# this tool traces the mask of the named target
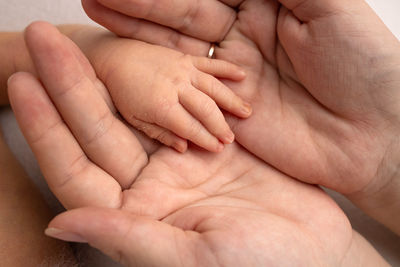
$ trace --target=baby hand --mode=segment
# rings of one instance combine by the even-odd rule
[[[150,137],[158,140],[165,145],[174,147],[178,151],[183,152],[187,150],[187,139],[203,148],[213,152],[221,152],[226,144],[234,142],[234,135],[227,123],[219,107],[241,118],[247,118],[251,113],[251,106],[246,103],[215,77],[239,81],[245,78],[245,73],[236,65],[220,60],[189,56],[170,49],[134,41],[134,50],[124,51],[124,55],[118,65],[105,81],[117,108],[125,119],[136,128],[142,131]]]

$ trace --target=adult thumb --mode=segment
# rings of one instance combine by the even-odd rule
[[[134,215],[127,211],[103,208],[89,208],[88,207],[68,211],[59,215],[52,220],[44,233],[49,236],[59,239],[72,242],[87,242],[92,246],[100,250],[115,260],[126,266],[190,266],[197,265],[192,261],[197,260],[190,251],[194,248],[189,243],[198,238],[199,234],[195,232],[186,232],[170,225],[150,218],[146,218]]]

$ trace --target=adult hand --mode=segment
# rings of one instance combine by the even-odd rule
[[[107,0],[82,0],[82,4],[88,16],[113,32],[121,36],[135,39],[175,49],[188,54],[202,56],[206,55],[210,46],[210,42],[217,42],[221,41],[230,29],[236,18],[236,11],[230,6],[236,6],[242,1],[238,0],[230,0],[218,1],[214,0],[192,1],[179,0],[172,2],[168,0],[156,1],[133,1],[125,0],[121,1]]]
[[[124,14],[125,21],[141,18],[158,24],[157,29],[162,30],[164,25],[177,30],[174,34],[183,38],[183,33],[208,41],[222,40],[215,57],[236,63],[247,70],[247,79],[239,85],[228,84],[236,89],[237,93],[252,104],[254,112],[252,117],[246,120],[230,119],[237,141],[253,153],[280,170],[305,182],[324,185],[346,195],[366,211],[400,233],[400,229],[395,229],[400,219],[391,219],[400,206],[399,193],[400,184],[397,171],[400,160],[399,135],[400,127],[399,123],[400,49],[399,43],[364,1],[327,0],[323,1],[286,0],[276,1],[251,0],[241,1],[206,1],[207,5],[190,0],[184,5],[178,1],[176,7],[168,1],[127,1],[97,0],[103,10],[115,10]],[[220,6],[225,2],[238,10],[237,19],[232,26],[228,9],[222,9],[217,29],[208,26],[209,33],[202,33],[199,29],[206,26],[210,16],[215,14],[215,8],[203,8]],[[123,23],[113,23],[98,12],[85,8],[99,22],[122,35],[130,36],[123,31]],[[175,25],[176,20],[186,22],[184,29]],[[386,210],[387,206],[393,207],[391,213]],[[171,12],[156,12],[168,8]],[[185,11],[192,10],[197,12],[182,12],[181,4]],[[139,38],[146,40],[146,36],[139,34]],[[95,1],[83,0],[93,5]],[[148,23],[141,20],[138,25]],[[226,34],[221,28],[230,30]]]
[[[400,185],[397,170],[400,160],[399,123],[400,45],[364,1],[281,1],[281,5],[273,1],[249,0],[241,5],[237,21],[217,52],[218,58],[230,60],[247,69],[248,77],[237,89],[239,94],[253,104],[254,115],[246,121],[233,119],[231,124],[238,142],[255,154],[280,170],[305,182],[323,185],[345,194],[365,211],[399,233]]]
[[[81,208],[64,213],[51,222],[47,234],[65,240],[87,242],[128,266],[197,266],[240,265],[244,266],[275,265],[307,265],[311,262],[317,265],[383,264],[383,260],[369,244],[353,231],[346,217],[334,202],[319,188],[290,178],[280,173],[236,144],[229,146],[221,154],[213,154],[193,148],[183,155],[165,147],[152,154],[149,162],[126,162],[144,153],[120,121],[105,115],[111,112],[98,92],[92,70],[82,55],[71,43],[48,24],[35,23],[26,30],[26,40],[39,74],[50,98],[41,83],[30,74],[18,73],[9,80],[9,90],[12,106],[22,130],[33,150],[47,180],[55,193],[67,207],[102,206],[107,208]],[[119,174],[109,167],[114,164],[125,164],[125,168],[134,165],[130,170],[134,183],[124,190],[119,184]],[[113,120],[112,124],[105,123],[103,118]],[[138,173],[137,165],[144,168]]]

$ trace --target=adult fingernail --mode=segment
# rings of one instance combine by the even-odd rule
[[[13,78],[13,75],[12,75],[8,78],[7,83],[7,85],[8,87],[10,83]]]
[[[53,228],[47,228],[45,231],[45,235],[46,235],[53,238],[60,239],[66,241],[72,242],[87,243],[87,240],[86,240],[81,236],[75,233],[69,232],[61,229]]]
[[[250,104],[246,102],[244,102],[242,106],[242,110],[241,108],[242,113],[246,116],[250,115],[252,112],[252,108]]]

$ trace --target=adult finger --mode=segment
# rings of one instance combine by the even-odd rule
[[[84,206],[93,206],[116,207],[120,206],[121,192],[121,188],[115,180],[101,169],[96,166],[87,158],[74,137],[59,115],[39,81],[30,74],[26,73],[18,73],[9,78],[8,89],[11,105],[21,129],[37,159],[43,173],[52,191],[66,208],[72,208]]]
[[[135,18],[125,15],[103,6],[95,0],[82,0],[83,7],[90,18],[102,25],[111,31],[119,35],[127,38],[131,38],[149,43],[166,47],[177,50],[183,53],[188,54],[202,56],[206,55],[210,46],[209,42],[203,41],[178,32],[170,28],[142,19]]]
[[[129,188],[137,175],[147,162],[147,156],[142,147],[133,134],[123,123],[114,116],[92,81],[85,73],[79,61],[71,48],[74,44],[59,33],[57,29],[49,24],[41,22],[37,22],[30,25],[25,32],[25,39],[32,58],[43,83],[57,109],[85,152],[91,160],[106,171],[118,181],[123,188]]]
[[[136,18],[147,20],[173,29],[181,33],[189,35],[208,42],[218,42],[223,39],[231,27],[236,18],[236,12],[234,9],[222,2],[214,0],[191,1],[185,0],[151,0],[147,1],[135,0],[96,0],[102,5],[120,13]]]
[[[279,0],[280,3],[285,6],[288,10],[292,11],[295,16],[302,22],[307,22],[314,19],[326,16],[337,13],[344,10],[344,8],[352,4],[351,2],[342,0]]]
[[[200,234],[196,232],[185,231],[162,222],[153,219],[137,216],[127,211],[121,210],[94,208],[82,208],[63,213],[59,215],[50,222],[49,227],[45,232],[48,236],[67,241],[76,242],[86,242],[100,250],[125,266],[197,266],[194,255],[202,252],[196,250],[195,242],[199,240]],[[202,262],[207,260],[202,258]]]

